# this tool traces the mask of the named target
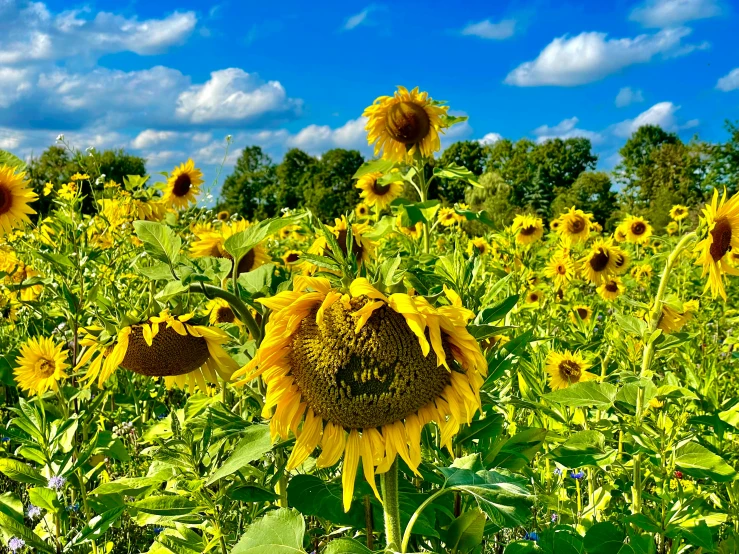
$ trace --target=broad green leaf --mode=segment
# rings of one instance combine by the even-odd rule
[[[363,544],[355,540],[347,538],[341,538],[330,541],[321,554],[372,554],[372,551]]]
[[[587,532],[584,538],[584,546],[588,554],[617,554],[623,545],[626,534],[620,527],[611,522],[600,522],[592,526]]]
[[[16,494],[11,492],[6,492],[1,494],[0,495],[0,511],[19,522],[19,523],[23,523],[24,519],[24,511],[23,504]]]
[[[15,481],[42,486],[47,486],[47,479],[43,477],[39,471],[20,461],[7,458],[0,460],[0,472]]]
[[[44,487],[36,487],[28,490],[29,498],[30,503],[38,507],[53,513],[57,513],[63,508],[57,497],[57,493],[52,489]]]
[[[451,523],[447,531],[446,538],[446,547],[453,553],[459,552],[464,553],[470,552],[481,544],[485,527],[486,517],[482,510],[473,509],[463,513]]]
[[[253,295],[260,293],[268,294],[272,283],[272,279],[274,275],[275,265],[270,263],[262,266],[249,272],[243,273],[239,276],[238,281],[240,286]]]
[[[224,247],[228,253],[232,256],[234,263],[238,265],[242,258],[253,248],[265,239],[283,228],[296,223],[307,214],[301,214],[294,216],[268,219],[248,227],[247,229],[229,237],[224,243]]]
[[[520,296],[516,295],[512,295],[495,305],[484,309],[478,314],[474,321],[476,325],[489,324],[504,318],[509,311],[514,308]]]
[[[293,509],[282,508],[268,513],[263,517],[251,524],[232,550],[230,554],[302,554],[306,551],[302,548],[305,531],[305,523],[300,513]]]
[[[173,265],[176,263],[178,257],[182,242],[179,236],[168,226],[159,222],[143,221],[135,221],[133,225],[138,238],[144,243],[144,247],[148,254],[157,260]]]
[[[252,425],[245,430],[242,438],[233,451],[230,457],[211,475],[206,484],[206,486],[222,478],[234,473],[251,462],[258,459],[271,449],[271,443],[269,427],[265,425]]]
[[[641,382],[634,382],[628,383],[621,388],[616,396],[616,401],[635,407],[637,402],[637,398],[640,388],[644,388],[644,396],[643,400],[645,404],[656,397],[658,389],[650,380],[643,379]]]
[[[32,531],[2,511],[0,511],[0,534],[5,536],[5,543],[12,536],[18,537],[24,540],[27,548],[52,554],[54,553],[54,549],[43,541]]]
[[[546,429],[531,428],[522,430],[512,437],[509,438],[498,447],[487,453],[484,458],[485,467],[491,468],[492,467],[507,469],[513,471],[517,471],[529,464],[534,457],[541,449],[548,433]]]
[[[535,542],[526,540],[517,540],[507,544],[502,554],[536,554],[544,552],[539,548]]]
[[[442,204],[437,200],[427,200],[429,201],[409,204],[404,204],[399,207],[399,213],[401,217],[402,226],[411,227],[419,222],[424,222],[433,223],[437,213]]]
[[[16,169],[16,171],[25,172],[27,168],[26,162],[10,152],[4,150],[0,150],[0,165],[6,165],[12,167]]]
[[[359,528],[364,528],[365,524],[364,512],[361,502],[353,502],[349,512],[344,513],[342,501],[342,486],[338,483],[325,481],[314,475],[296,475],[289,480],[287,493],[289,505],[297,509],[304,515],[325,518],[335,524]]]
[[[259,503],[275,501],[278,497],[276,493],[267,489],[254,485],[245,485],[234,488],[227,493],[229,498],[237,501],[246,502],[254,502]]]
[[[387,173],[395,166],[395,162],[383,159],[367,161],[357,170],[353,176],[353,179],[358,179],[367,174],[374,172]]]
[[[538,547],[546,554],[582,554],[585,552],[583,544],[583,539],[574,528],[566,525],[559,525],[552,528],[542,529],[539,533]]]
[[[465,181],[476,187],[482,187],[477,180],[477,176],[465,167],[455,164],[451,164],[445,167],[434,167],[434,175],[437,176],[452,179]]]
[[[93,495],[118,494],[126,496],[136,497],[167,480],[171,476],[170,472],[165,470],[148,477],[128,478],[122,478],[117,480],[102,484],[89,493]]]
[[[589,431],[581,431],[573,435],[561,445],[551,451],[548,455],[564,466],[570,468],[577,468],[582,466],[595,465],[599,465],[609,460],[615,454],[612,450],[606,448],[604,435],[598,431],[587,430]]]
[[[101,538],[112,524],[116,522],[124,512],[126,508],[120,507],[112,509],[94,517],[74,536],[70,542],[65,545],[64,551],[70,551],[76,546],[88,540],[97,540]]]
[[[563,389],[557,390],[544,395],[543,398],[549,401],[572,407],[596,407],[600,409],[605,409],[612,405],[617,395],[618,390],[615,386],[608,383],[603,383],[595,381],[587,381],[573,384]]]
[[[724,482],[734,480],[737,475],[736,471],[722,458],[696,442],[689,442],[677,448],[675,452],[675,464],[680,470],[689,475],[696,478],[707,478],[719,482]]]
[[[178,516],[185,515],[199,511],[201,507],[195,502],[183,496],[175,495],[164,495],[160,496],[150,496],[129,504],[129,506],[133,507],[145,513],[163,516]]]

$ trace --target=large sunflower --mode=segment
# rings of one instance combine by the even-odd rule
[[[403,162],[418,152],[425,157],[430,157],[440,149],[439,133],[446,127],[445,116],[448,108],[432,101],[427,92],[421,92],[416,88],[410,91],[400,85],[394,95],[378,97],[373,104],[365,109],[363,116],[368,118],[366,125],[368,145],[375,143],[375,157],[381,152],[384,159]]]
[[[21,227],[30,222],[28,215],[37,213],[29,207],[29,203],[37,200],[38,196],[29,186],[29,181],[25,179],[25,172],[17,173],[14,167],[3,164],[0,168],[0,235],[5,235],[11,233],[13,229]]]
[[[20,348],[20,356],[15,359],[18,365],[14,370],[14,377],[20,388],[27,391],[31,394],[42,394],[50,389],[57,389],[59,380],[68,376],[64,371],[70,367],[66,362],[68,351],[62,349],[62,345],[54,343],[49,337],[31,337]]]
[[[581,210],[572,207],[567,211],[559,216],[560,223],[557,227],[556,230],[566,244],[574,244],[585,241],[589,236],[591,229],[591,219],[590,215],[585,213]]]
[[[404,187],[402,180],[382,184],[378,180],[384,175],[380,172],[370,172],[359,178],[356,185],[361,191],[360,196],[364,199],[364,203],[368,206],[376,206],[377,211],[382,211],[394,200],[402,195]]]
[[[355,279],[347,294],[332,288],[328,280],[299,276],[293,280],[293,290],[259,301],[272,310],[264,339],[253,360],[234,375],[245,378],[237,385],[262,376],[267,386],[263,415],[271,418],[272,436],[287,439],[291,431],[298,437],[287,465],[288,471],[298,467],[319,445],[322,450],[316,461],[317,468],[333,466],[344,456],[342,475],[344,508],[348,511],[351,503],[358,463],[361,456],[364,476],[377,495],[375,475],[386,472],[399,455],[416,472],[421,460],[421,433],[424,426],[433,421],[441,428],[441,443],[451,450],[452,442],[462,423],[469,423],[480,406],[479,392],[488,366],[476,340],[466,331],[466,323],[474,314],[463,307],[457,294],[446,291],[452,305],[435,308],[425,298],[398,293],[386,297],[363,278]]]
[[[566,350],[562,353],[554,351],[549,353],[546,363],[546,371],[549,375],[549,385],[552,390],[557,390],[566,388],[572,384],[597,379],[597,376],[586,371],[589,366],[584,357],[578,352],[572,352]]]
[[[730,265],[726,256],[728,252],[739,248],[739,193],[727,201],[725,191],[719,203],[719,190],[715,190],[711,203],[704,208],[701,227],[705,229],[705,235],[695,248],[698,258],[695,263],[703,267],[702,277],[709,276],[705,289],[710,289],[713,296],[721,295],[724,300],[727,300],[722,274],[739,275],[739,270]]]
[[[519,244],[528,245],[533,243],[540,239],[543,235],[544,229],[542,219],[529,215],[519,215],[515,215],[511,228],[512,232],[516,234],[516,240]]]
[[[199,192],[200,186],[204,181],[200,169],[196,168],[192,159],[188,159],[187,162],[176,167],[171,174],[168,179],[162,200],[168,207],[181,208],[187,208],[189,204],[196,202],[196,197]]]
[[[154,316],[143,322],[125,327],[107,341],[101,341],[99,328],[90,328],[79,344],[88,347],[75,369],[76,370],[91,362],[84,379],[91,382],[96,380],[101,388],[119,366],[129,371],[152,377],[164,377],[166,387],[176,386],[207,392],[209,383],[217,384],[219,375],[225,382],[239,366],[221,346],[229,340],[228,334],[218,328],[188,323],[194,314],[175,316],[164,310],[158,316]]]
[[[685,324],[691,319],[694,313],[698,310],[699,306],[698,301],[689,301],[682,304],[682,309],[678,309],[677,307],[664,304],[662,310],[658,324],[658,328],[666,334],[680,331]]]
[[[648,241],[652,234],[652,228],[648,221],[644,218],[639,216],[629,215],[621,225],[625,232],[628,241],[637,244],[644,244]]]
[[[616,258],[619,253],[615,248],[609,239],[598,239],[593,244],[590,251],[581,261],[581,272],[582,276],[592,283],[598,284],[608,277],[616,272]]]
[[[363,236],[371,230],[371,226],[365,223],[351,223],[352,235],[352,252],[358,262],[368,262],[374,255],[377,243]],[[348,248],[347,244],[349,223],[345,215],[340,218],[336,218],[334,227],[327,227],[335,237],[340,248],[344,256],[348,256]],[[328,249],[328,242],[324,236],[319,236],[309,248],[308,253],[316,255],[324,255]]]

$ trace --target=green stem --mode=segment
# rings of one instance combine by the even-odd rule
[[[400,552],[404,554],[407,552],[408,544],[409,543],[413,528],[417,520],[425,508],[440,496],[447,492],[454,490],[453,488],[445,488],[438,491],[426,499],[416,510],[412,515],[406,527],[403,535],[401,548]]]
[[[400,517],[398,493],[398,465],[396,459],[387,472],[381,475],[381,482],[386,540],[386,551],[396,552],[400,550],[401,542]]]
[[[258,344],[261,338],[261,331],[255,320],[251,315],[246,305],[235,295],[221,288],[199,282],[190,285],[190,291],[201,293],[209,297],[217,297],[227,301],[232,308],[237,314],[240,320],[245,324]]]

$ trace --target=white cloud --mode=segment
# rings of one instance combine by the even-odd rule
[[[267,113],[283,114],[291,118],[299,112],[302,104],[300,100],[288,98],[284,87],[277,81],[264,82],[255,74],[250,74],[238,68],[230,68],[212,72],[210,80],[202,85],[195,85],[180,94],[177,103],[176,112],[177,116],[192,123],[203,124],[243,123],[254,120]]]
[[[373,24],[369,17],[372,12],[386,9],[384,5],[371,4],[362,11],[347,18],[341,30],[347,31],[352,30],[360,26]]]
[[[130,18],[107,12],[99,12],[89,19],[89,10],[74,10],[52,14],[43,3],[24,2],[17,0],[4,0],[0,7],[0,64],[18,64],[39,61],[57,60],[75,56],[95,57],[103,54],[129,51],[142,55],[159,54],[171,46],[181,44],[190,36],[196,25],[197,18],[194,12],[175,12],[161,19],[151,19],[140,21],[135,17]]]
[[[173,140],[177,137],[177,133],[170,131],[159,131],[152,129],[146,129],[138,134],[136,138],[131,143],[131,147],[138,149],[146,149],[159,144]]]
[[[503,139],[503,137],[500,133],[493,132],[485,134],[481,139],[478,139],[478,142],[482,145],[491,145]]]
[[[366,132],[364,128],[366,123],[366,118],[361,117],[357,119],[350,120],[340,127],[333,129],[327,125],[310,125],[304,128],[295,135],[290,136],[286,142],[287,146],[299,148],[311,154],[318,154],[332,148],[341,148],[367,150]]]
[[[564,120],[552,127],[545,125],[536,128],[533,132],[537,137],[536,141],[540,143],[552,139],[585,138],[589,139],[594,143],[598,143],[603,141],[603,136],[599,133],[582,129],[578,129],[576,126],[579,121],[578,117],[572,117]]]
[[[639,22],[642,26],[650,28],[664,28],[678,26],[690,21],[715,17],[723,12],[717,0],[647,0],[644,4],[634,9],[629,16],[631,20]]]
[[[634,103],[644,102],[643,94],[641,90],[637,89],[635,90],[630,87],[622,87],[616,97],[615,102],[616,107],[625,107]]]
[[[462,35],[476,36],[480,38],[498,40],[507,39],[514,35],[515,31],[516,23],[515,19],[504,19],[498,23],[494,23],[487,19],[476,23],[469,23],[461,32]]]
[[[508,84],[519,86],[574,86],[594,82],[633,64],[650,62],[657,54],[668,55],[681,46],[681,40],[691,33],[690,28],[665,29],[652,35],[644,34],[633,38],[607,39],[606,33],[592,32],[585,32],[573,37],[563,36],[555,39],[543,49],[535,60],[523,63],[511,72],[504,81]]]
[[[641,127],[647,125],[657,125],[668,131],[677,131],[694,127],[698,125],[699,121],[695,119],[689,121],[683,124],[679,123],[675,113],[681,108],[675,105],[671,102],[661,102],[654,105],[633,119],[628,119],[612,126],[612,131],[617,137],[626,138]]]
[[[151,167],[160,167],[164,165],[171,165],[186,160],[188,156],[183,151],[163,150],[151,152],[145,155],[146,163]]]
[[[726,75],[720,78],[717,83],[716,88],[725,92],[734,90],[739,89],[739,68],[735,68]]]

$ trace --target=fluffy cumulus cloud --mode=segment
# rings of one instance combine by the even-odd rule
[[[716,88],[725,92],[731,91],[739,89],[739,68],[735,68],[726,75],[720,78],[717,83]]]
[[[461,30],[462,35],[474,36],[485,39],[501,40],[509,38],[514,35],[516,27],[516,21],[513,19],[505,19],[497,23],[491,21],[488,19],[474,23],[470,23]]]
[[[491,132],[486,134],[480,139],[478,139],[478,142],[483,145],[489,145],[494,144],[504,137],[500,134],[495,132]]]
[[[547,140],[558,138],[561,139],[576,138],[580,137],[589,139],[596,144],[602,142],[603,136],[599,133],[577,128],[579,121],[578,117],[572,117],[564,120],[552,127],[545,125],[536,128],[533,132],[536,137],[537,142],[543,142]]]
[[[661,102],[654,105],[634,118],[625,120],[613,126],[611,131],[618,137],[623,138],[627,138],[640,127],[647,125],[657,125],[668,131],[678,131],[695,127],[699,124],[698,120],[694,119],[681,124],[677,118],[676,113],[680,108],[671,102]]]
[[[635,90],[630,87],[622,87],[619,91],[615,99],[615,105],[620,108],[621,107],[625,107],[635,103],[643,102],[644,100],[643,94],[641,90],[637,89]]]
[[[643,26],[650,28],[663,28],[679,26],[690,21],[714,17],[721,14],[722,10],[717,0],[648,0],[637,7],[630,13],[630,19],[639,23]]]
[[[348,121],[343,125],[337,128],[332,128],[327,125],[309,125],[294,135],[289,136],[286,141],[287,146],[301,149],[312,154],[319,154],[330,148],[341,148],[358,149],[366,153],[368,149],[365,130],[366,118],[360,118]]]
[[[690,50],[681,41],[692,32],[688,28],[663,29],[655,34],[643,34],[633,38],[608,38],[606,33],[594,32],[584,32],[574,37],[564,36],[555,39],[543,49],[536,59],[521,64],[508,75],[504,81],[508,84],[518,86],[574,86],[594,82],[634,64],[645,63],[659,55],[668,56],[686,53]]]

